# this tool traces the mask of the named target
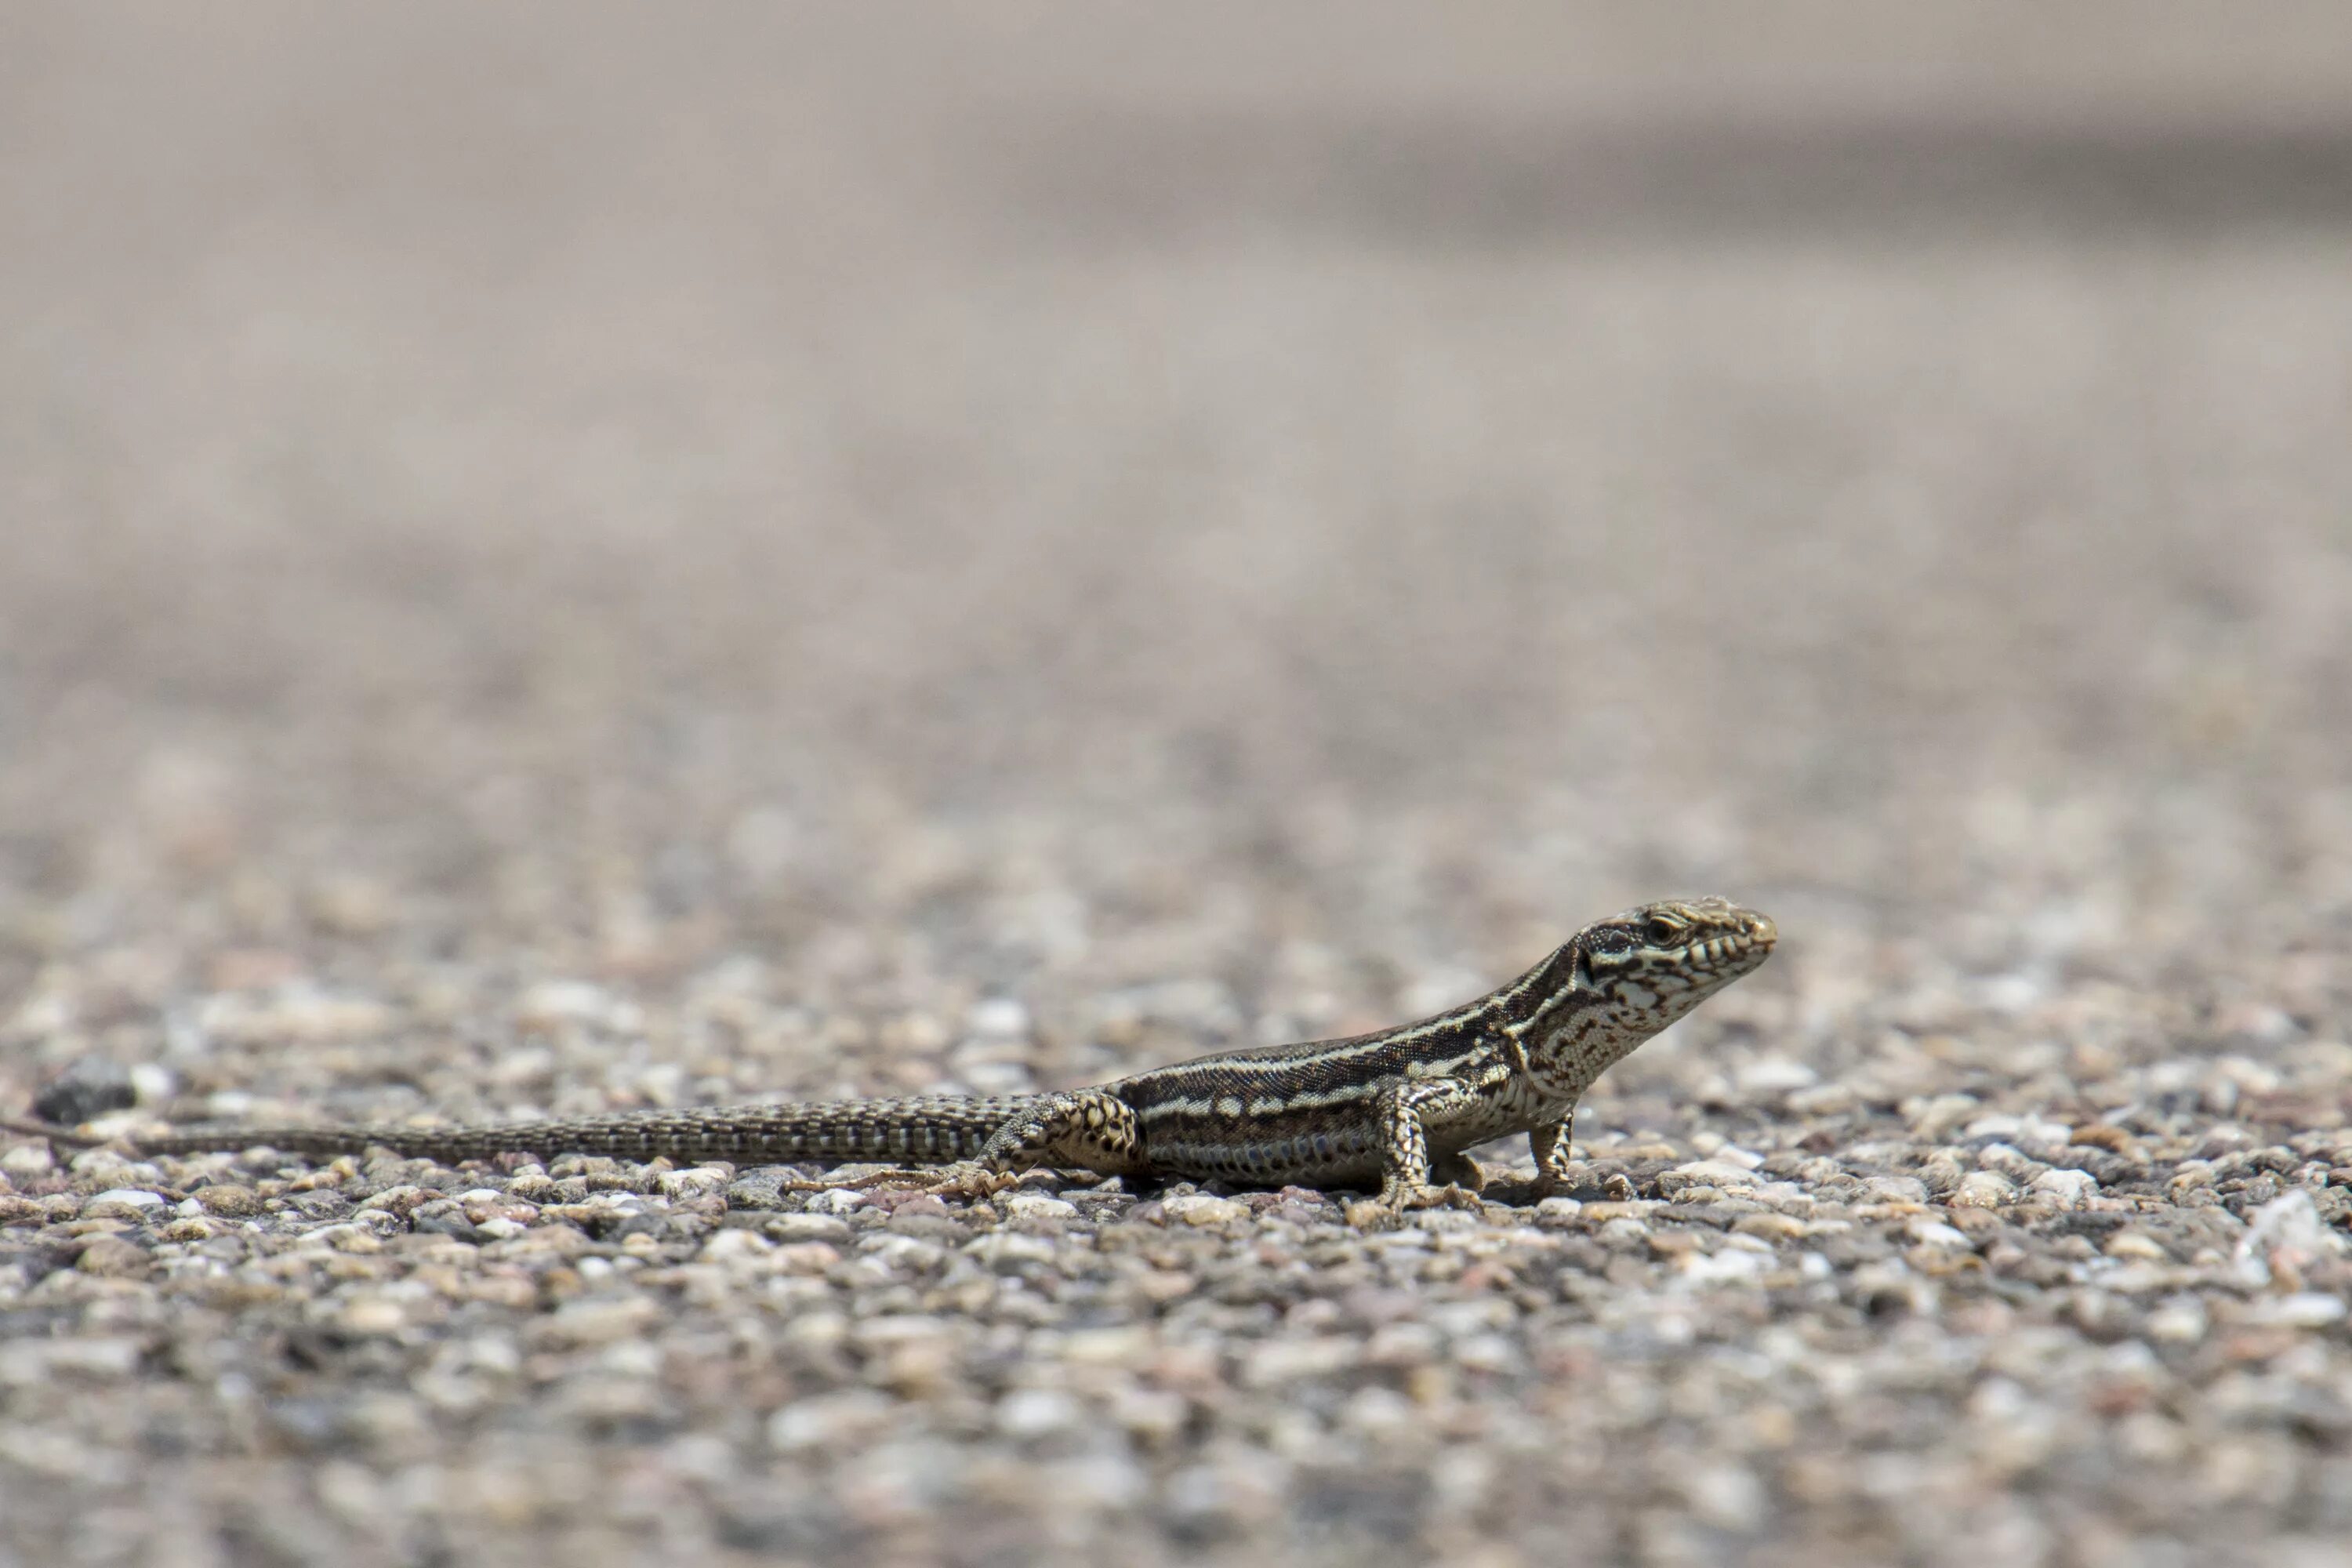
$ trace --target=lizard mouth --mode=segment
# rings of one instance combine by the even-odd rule
[[[1777,924],[1769,916],[1753,910],[1738,910],[1740,919],[1738,927],[1703,944],[1695,954],[1702,963],[1743,973],[1764,961],[1775,948],[1779,934]]]

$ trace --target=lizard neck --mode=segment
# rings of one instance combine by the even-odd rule
[[[1687,1007],[1663,1005],[1657,994],[1626,986],[1595,987],[1570,943],[1547,963],[1549,982],[1511,1031],[1527,1064],[1528,1077],[1552,1097],[1572,1104],[1598,1077],[1678,1017]]]
[[[1596,996],[1589,1005],[1559,1009],[1546,1017],[1543,1027],[1529,1029],[1519,1038],[1528,1077],[1554,1099],[1573,1104],[1601,1074],[1630,1054],[1656,1031],[1643,1020],[1621,1017]]]

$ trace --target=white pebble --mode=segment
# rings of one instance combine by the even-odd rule
[[[895,1407],[894,1401],[870,1390],[856,1389],[820,1398],[808,1399],[782,1407],[770,1417],[766,1433],[771,1446],[788,1452],[824,1447],[852,1437],[877,1431],[888,1421]]]
[[[1828,1083],[1793,1091],[1788,1096],[1787,1106],[1792,1113],[1801,1116],[1822,1116],[1841,1114],[1853,1110],[1859,1102],[1859,1098],[1852,1087],[1840,1083]]]
[[[1000,1038],[1020,1037],[1030,1031],[1030,1015],[1024,1005],[1016,998],[995,997],[982,1000],[972,1006],[968,1015],[967,1025],[974,1034]]]
[[[996,1425],[1005,1435],[1017,1438],[1042,1436],[1074,1426],[1079,1414],[1076,1402],[1069,1395],[1054,1389],[1018,1389],[1008,1394],[997,1404]]]
[[[2256,1300],[2246,1312],[2246,1321],[2262,1325],[2308,1328],[2323,1327],[2338,1321],[2347,1317],[2347,1303],[2341,1297],[2319,1292],[2299,1292]]]
[[[868,1205],[870,1201],[866,1194],[852,1189],[842,1188],[819,1193],[811,1199],[810,1207],[818,1212],[836,1215],[847,1214]]]
[[[1863,1185],[1864,1200],[1873,1203],[1915,1204],[1925,1205],[1928,1197],[1927,1186],[1919,1178],[1907,1176],[1865,1177]]]
[[[563,1023],[594,1024],[607,1021],[614,1010],[614,998],[601,987],[584,981],[543,981],[530,987],[520,999],[517,1010],[518,1022],[525,1028],[547,1028]]]
[[[143,1350],[139,1341],[127,1338],[89,1338],[59,1340],[20,1339],[0,1346],[0,1386],[46,1385],[62,1375],[110,1380],[127,1377],[138,1369]]]
[[[686,1199],[701,1197],[722,1192],[733,1178],[726,1171],[706,1166],[665,1173],[657,1178],[656,1186],[660,1194],[672,1199]]]
[[[1805,1064],[1783,1058],[1764,1058],[1748,1063],[1734,1070],[1734,1082],[1745,1092],[1759,1095],[1788,1092],[1811,1088],[1819,1082],[1819,1072]]]
[[[1712,1254],[1693,1252],[1684,1255],[1680,1271],[1684,1279],[1695,1284],[1704,1285],[1748,1280],[1759,1277],[1773,1267],[1771,1258],[1741,1248],[1727,1247]]]
[[[1164,1199],[1161,1206],[1165,1213],[1192,1226],[1202,1226],[1227,1223],[1245,1218],[1249,1212],[1245,1205],[1229,1199],[1194,1193]]]
[[[1963,1208],[1998,1208],[2015,1203],[2020,1193],[2016,1184],[1999,1171],[1981,1170],[1970,1173],[1962,1178],[1949,1200],[1949,1206]]]
[[[2077,1170],[2052,1169],[2036,1175],[2029,1184],[2029,1191],[2046,1196],[2061,1209],[2079,1209],[2097,1190],[2098,1183],[2089,1173]]]
[[[1954,1226],[1922,1216],[1909,1220],[1906,1228],[1911,1239],[1918,1245],[1950,1247],[1964,1250],[1972,1249],[1973,1244],[1968,1236]]]
[[[1258,1345],[1248,1353],[1241,1372],[1244,1384],[1255,1387],[1274,1386],[1296,1381],[1329,1375],[1353,1363],[1359,1353],[1354,1341],[1336,1336],[1299,1339],[1276,1339]]]
[[[746,1229],[730,1228],[718,1231],[703,1243],[699,1255],[706,1260],[716,1261],[732,1258],[764,1258],[773,1250],[773,1244],[764,1237]]]
[[[1750,1190],[1758,1184],[1752,1167],[1725,1159],[1719,1154],[1710,1159],[1688,1163],[1674,1168],[1668,1174],[1683,1178],[1683,1182],[1675,1185],[1702,1184],[1726,1189]]]

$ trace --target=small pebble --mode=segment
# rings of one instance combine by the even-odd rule
[[[2097,1190],[2098,1183],[2088,1173],[2076,1170],[2052,1169],[2036,1175],[2027,1185],[2028,1192],[2046,1198],[2063,1210],[2079,1209]]]
[[[108,1278],[135,1278],[146,1275],[153,1265],[149,1253],[142,1247],[114,1237],[100,1235],[92,1237],[82,1246],[77,1257],[76,1267],[81,1273]]]
[[[264,1212],[264,1201],[252,1188],[232,1184],[215,1184],[197,1188],[192,1194],[194,1200],[208,1214],[225,1217],[240,1218],[252,1216]]]
[[[1168,1215],[1192,1226],[1206,1226],[1229,1223],[1248,1217],[1249,1209],[1241,1203],[1207,1194],[1193,1194],[1165,1199],[1162,1207]]]
[[[2246,1310],[2243,1321],[2254,1323],[2302,1328],[2318,1328],[2337,1322],[2347,1316],[2347,1302],[2342,1296],[2315,1292],[2298,1292],[2255,1300]]]
[[[1996,1209],[2011,1205],[2018,1200],[2020,1190],[2016,1183],[2006,1175],[1995,1171],[1979,1170],[1964,1175],[1948,1201],[1955,1208]]]

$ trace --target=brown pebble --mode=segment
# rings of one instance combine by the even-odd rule
[[[895,1216],[946,1216],[950,1212],[944,1201],[935,1194],[919,1193],[883,1205]]]
[[[145,1275],[152,1268],[152,1259],[144,1249],[117,1237],[102,1235],[91,1237],[81,1248],[76,1261],[76,1268],[82,1273],[109,1278],[136,1278]]]
[[[1177,1300],[1193,1292],[1198,1287],[1197,1280],[1191,1274],[1161,1270],[1150,1270],[1138,1277],[1135,1282],[1137,1289],[1149,1300],[1162,1303]]]
[[[1793,1240],[1802,1236],[1806,1228],[1804,1222],[1789,1215],[1779,1214],[1753,1214],[1740,1216],[1732,1226],[1734,1232],[1773,1241]]]
[[[2136,1146],[2136,1139],[2126,1130],[2108,1123],[2090,1123],[2074,1130],[2069,1142],[2075,1145],[2101,1148],[2120,1154],[2131,1152]]]
[[[206,1214],[226,1217],[249,1217],[264,1212],[264,1201],[252,1188],[234,1184],[218,1184],[197,1189],[191,1194]]]

